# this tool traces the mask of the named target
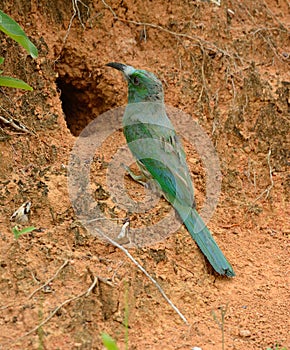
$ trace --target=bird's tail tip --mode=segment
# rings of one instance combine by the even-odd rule
[[[232,277],[236,276],[236,275],[233,269],[232,268],[228,268],[224,270],[224,274],[222,274],[228,277]]]

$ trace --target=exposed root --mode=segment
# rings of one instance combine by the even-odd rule
[[[29,295],[28,299],[31,299],[33,295],[34,295],[40,290],[41,290],[51,283],[58,275],[61,270],[69,264],[69,260],[65,260],[65,261],[59,268],[54,275],[54,276],[49,279],[42,285],[35,290]]]
[[[0,121],[5,122],[3,123],[8,124],[16,130],[21,132],[28,133],[32,135],[35,135],[35,133],[27,128],[26,126],[19,121],[12,117],[7,110],[5,110],[1,105],[0,108],[10,116],[6,117],[0,116]]]
[[[264,194],[266,194],[265,198],[266,200],[269,196],[270,192],[272,189],[274,185],[273,176],[272,177],[273,170],[270,163],[271,150],[270,148],[267,156],[267,160],[269,169],[269,175],[271,184],[254,200],[254,203],[260,199]]]
[[[95,287],[97,285],[98,281],[108,284],[111,286],[110,282],[109,284],[105,279],[95,276],[93,281],[89,287],[83,292],[75,296],[65,300],[52,311],[49,316],[32,329],[24,334],[20,337],[13,340],[13,343],[18,341],[37,331],[38,329],[42,327],[52,319],[61,308],[75,300],[79,299],[83,297],[87,297],[92,291]],[[63,264],[62,266],[59,270],[63,268]]]
[[[67,40],[70,33],[71,28],[75,17],[78,16],[79,21],[84,30],[85,28],[85,26],[81,18],[81,13],[78,4],[79,3],[84,6],[87,10],[87,14],[89,17],[89,7],[84,3],[80,0],[72,0],[73,11],[73,15],[71,16],[68,28],[66,32],[60,52],[60,53],[56,59],[55,60],[56,63],[60,57],[62,51],[65,45]]]
[[[222,49],[213,43],[202,39],[196,36],[190,35],[183,33],[179,33],[175,32],[156,24],[152,23],[133,21],[135,20],[128,20],[118,17],[110,5],[109,5],[103,0],[102,1],[102,2],[106,8],[108,8],[111,12],[116,20],[122,21],[122,22],[134,24],[138,26],[143,26],[143,31],[145,30],[146,32],[146,27],[154,28],[172,35],[178,37],[180,37],[195,41],[196,42],[201,46],[209,50],[211,50],[215,52],[219,52],[226,56],[227,57],[231,57],[230,53]]]
[[[140,270],[146,275],[159,291],[164,298],[167,302],[179,316],[183,321],[184,323],[188,325],[189,323],[186,318],[180,311],[167,296],[161,287],[155,279],[142,267],[128,251],[128,250],[121,245],[119,244],[109,237],[102,232],[98,230],[98,233],[107,240],[113,245],[123,251],[126,255],[138,268]]]

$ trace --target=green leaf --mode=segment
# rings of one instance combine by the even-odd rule
[[[2,31],[10,37],[17,42],[35,59],[38,55],[38,51],[34,44],[29,40],[25,33],[19,25],[10,17],[0,10],[0,30]]]
[[[102,335],[101,335],[104,346],[109,350],[118,350],[118,348],[115,341],[107,334],[106,333],[102,333]]]
[[[24,228],[20,231],[19,230],[20,234],[22,234],[29,233],[35,230],[36,230],[36,228],[32,226]]]
[[[14,78],[5,76],[0,76],[0,86],[5,86],[14,88],[18,88],[26,90],[33,91],[33,88],[29,85],[23,81],[19,79]]]
[[[3,64],[4,60],[4,58],[2,57],[0,57],[0,64]]]
[[[32,231],[36,230],[36,228],[32,226],[30,227],[23,228],[22,230],[18,230],[18,227],[16,226],[15,225],[12,229],[12,231],[14,235],[14,236],[17,240],[21,235],[32,232]]]

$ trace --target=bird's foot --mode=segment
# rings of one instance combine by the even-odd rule
[[[140,175],[135,174],[128,166],[122,163],[122,165],[130,177],[135,181],[141,184],[141,185],[146,187],[146,177],[143,175],[142,174]]]

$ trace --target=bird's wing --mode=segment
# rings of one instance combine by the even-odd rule
[[[126,137],[128,145],[135,158],[142,164],[151,175],[154,180],[159,184],[167,200],[173,205],[176,203],[190,207],[194,205],[194,200],[192,184],[186,161],[185,153],[183,149],[180,141],[173,128],[169,128],[151,123],[144,123],[139,121],[124,127],[124,133]]]

